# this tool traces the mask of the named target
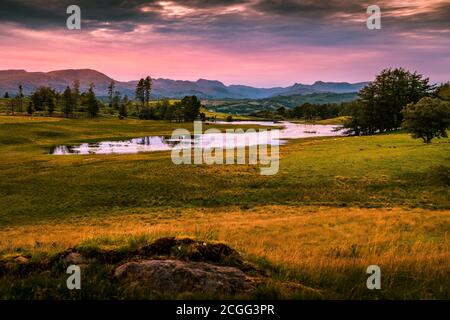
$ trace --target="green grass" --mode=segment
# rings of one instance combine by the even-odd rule
[[[0,117],[0,241],[3,255],[24,250],[25,243],[33,243],[33,252],[45,251],[37,239],[39,234],[49,233],[47,247],[60,248],[71,242],[63,239],[91,234],[116,246],[120,240],[116,236],[104,237],[108,230],[130,226],[132,235],[154,238],[158,235],[181,235],[185,232],[194,237],[225,240],[242,251],[257,264],[273,272],[273,281],[292,281],[323,289],[325,298],[409,298],[448,297],[442,290],[442,269],[432,269],[442,258],[444,268],[448,268],[448,219],[441,215],[450,209],[449,178],[450,139],[442,139],[426,145],[402,132],[366,137],[342,137],[293,140],[281,148],[280,172],[274,176],[260,176],[258,167],[247,165],[187,165],[177,166],[172,163],[169,152],[159,152],[124,155],[51,156],[47,153],[53,145],[137,137],[147,135],[170,135],[173,129],[181,126],[192,130],[192,125],[153,121],[105,119],[71,119],[36,117]],[[360,287],[351,296],[353,281],[366,277],[363,266],[373,258],[372,254],[384,246],[386,251],[385,263],[389,273],[389,291],[372,297]],[[49,287],[42,297],[67,297],[67,293],[60,294],[50,275],[42,278],[23,279],[17,282],[15,277],[3,277],[0,281],[0,297],[23,298],[36,281],[40,287]],[[400,216],[392,215],[392,228],[383,229],[387,238],[391,233],[399,236],[376,246],[365,247],[366,236],[379,224],[373,225],[379,211],[391,218],[388,210],[402,208]],[[414,262],[403,263],[412,248],[428,252],[435,250],[435,260],[424,262],[420,270],[415,272]],[[314,241],[295,234],[300,230],[307,230],[309,224],[302,220],[316,217],[309,208],[321,208],[314,223]],[[364,249],[359,261],[334,258],[335,252],[346,252],[355,246]],[[113,296],[119,294],[100,277],[108,271],[101,268],[91,280]],[[262,296],[297,297],[296,293],[275,289],[270,286],[258,293]],[[278,208],[266,220],[257,216],[247,217],[254,209],[263,214],[272,206]],[[291,262],[292,247],[296,240],[302,244],[304,252]],[[364,216],[357,208],[379,208],[369,214],[362,228]],[[102,292],[92,289],[83,297],[99,298]],[[309,256],[315,247],[320,250],[303,266],[304,255]],[[415,223],[410,222],[414,208],[420,208],[420,214],[414,214]],[[424,227],[407,236],[415,224]],[[418,281],[408,282],[401,280],[402,274]],[[337,210],[332,222],[324,216]],[[292,213],[285,217],[284,209]]]
[[[327,125],[341,125],[349,118],[346,116],[340,116],[338,117],[320,120],[307,121],[303,120],[299,120],[295,119],[291,121],[293,122],[298,123],[312,124]]]
[[[200,112],[204,112],[207,119],[212,118],[214,118],[214,116],[217,121],[226,121],[230,114],[217,112],[207,110],[206,108],[202,108]],[[258,120],[262,120],[260,119],[255,117],[240,115],[231,115],[233,121],[237,121]]]
[[[449,164],[450,146],[448,139],[436,140],[432,145],[425,145],[403,133],[365,137],[310,139],[293,141],[281,150],[280,172],[274,176],[260,176],[258,167],[246,165],[223,166],[193,165],[176,166],[172,163],[169,152],[160,152],[125,155],[52,156],[47,154],[52,146],[58,144],[71,144],[109,139],[122,139],[147,135],[168,135],[180,124],[150,121],[125,120],[66,120],[19,121],[13,124],[6,117],[0,127],[0,195],[2,204],[0,211],[0,226],[49,219],[69,219],[73,216],[109,214],[115,212],[139,210],[149,207],[212,207],[233,205],[250,206],[276,204],[293,204],[376,207],[399,206],[444,209],[450,208],[448,184],[428,178]]]

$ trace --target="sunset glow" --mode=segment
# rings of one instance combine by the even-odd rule
[[[46,71],[71,68],[90,68],[99,70],[119,80],[133,80],[147,73],[155,77],[192,80],[200,78],[220,80],[227,84],[244,84],[262,86],[290,85],[296,82],[311,83],[317,80],[354,82],[370,80],[380,69],[399,66],[415,69],[430,76],[433,82],[446,81],[450,72],[449,2],[445,1],[379,1],[382,12],[382,30],[368,30],[365,25],[366,7],[360,1],[349,1],[344,4],[333,1],[322,1],[310,6],[299,1],[251,1],[138,1],[135,5],[127,4],[101,8],[89,1],[78,1],[82,12],[82,30],[66,30],[65,1],[53,1],[55,5],[47,5],[33,13],[16,15],[17,8],[38,7],[38,2],[12,1],[1,14],[1,44],[0,69],[25,69],[29,71]]]

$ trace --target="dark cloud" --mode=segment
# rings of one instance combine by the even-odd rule
[[[261,0],[253,3],[253,8],[265,14],[276,14],[282,16],[291,16],[303,18],[324,18],[335,15],[338,13],[343,12],[348,14],[364,12],[365,8],[361,1],[347,0],[348,1],[330,0],[307,0],[303,1],[287,0]]]
[[[383,13],[382,20],[383,29],[377,34],[384,36],[376,38],[366,29],[364,19],[367,2],[355,0],[245,0],[175,0],[171,1],[115,0],[2,0],[0,6],[0,23],[14,23],[37,29],[65,28],[67,6],[73,4],[79,5],[82,10],[83,28],[88,30],[92,29],[103,28],[124,32],[130,32],[140,25],[152,25],[152,31],[165,35],[173,34],[188,35],[211,41],[250,41],[256,37],[267,36],[277,38],[273,41],[320,45],[333,45],[362,44],[375,41],[387,43],[395,41],[395,37],[406,32],[428,33],[436,31],[436,36],[442,36],[441,31],[450,31],[450,3],[439,3],[425,12],[406,15],[399,14],[409,7],[404,5],[397,5],[391,1],[378,1]],[[169,4],[192,9],[188,14],[178,15],[168,13],[163,6]],[[227,10],[239,6],[246,10]]]
[[[174,0],[176,1],[172,1],[180,5],[186,6],[192,8],[210,8],[227,7],[242,4],[248,3],[250,1],[236,0]]]
[[[119,23],[118,29],[121,25],[128,29],[130,24],[137,24],[145,22],[150,23],[154,20],[158,20],[160,7],[155,1],[139,1],[133,0],[129,1],[117,0],[97,0],[93,1],[87,0],[36,0],[32,1],[20,0],[2,0],[0,10],[0,21],[4,22],[17,23],[26,26],[41,29],[60,26],[64,27],[67,17],[66,10],[69,5],[78,5],[81,9],[84,25],[89,28],[108,23],[112,23],[111,26],[114,27],[114,23]],[[142,6],[154,7],[154,10],[145,12],[141,10]]]

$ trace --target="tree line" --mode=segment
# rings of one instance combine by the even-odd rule
[[[18,93],[14,98],[10,98],[9,93],[5,93],[4,98],[10,99],[8,111],[14,114],[14,112],[26,113],[32,115],[36,112],[45,112],[52,117],[57,110],[62,112],[67,118],[73,116],[75,112],[84,112],[93,117],[98,115],[102,103],[97,98],[94,91],[94,84],[91,84],[86,92],[80,93],[80,81],[75,81],[72,88],[69,86],[61,93],[49,87],[42,86],[35,90],[30,96],[26,97],[23,93],[22,85],[19,85]]]
[[[397,130],[402,128],[411,133],[414,138],[420,138],[426,143],[430,143],[434,137],[447,137],[447,132],[450,127],[450,83],[444,84],[438,87],[429,84],[429,80],[416,72],[411,72],[401,68],[383,70],[374,80],[359,91],[357,100],[338,104],[318,104],[304,103],[291,109],[280,107],[274,111],[265,110],[250,114],[254,116],[275,119],[302,119],[307,121],[327,119],[342,116],[347,116],[342,129],[349,135],[369,135]]]
[[[274,111],[267,110],[263,110],[256,112],[250,114],[250,116],[260,117],[264,118],[273,119],[303,119],[307,121],[320,120],[326,119],[333,118],[343,115],[345,103],[338,104],[336,103],[314,104],[306,102],[293,108],[287,108],[283,106],[279,107]]]
[[[145,79],[143,78],[138,81],[135,92],[135,99],[137,103],[137,114],[140,119],[147,120],[153,119],[154,120],[175,120],[179,122],[184,121],[194,121],[200,114],[201,102],[195,95],[191,96],[186,96],[180,101],[176,101],[172,104],[168,98],[159,99],[155,104],[151,105],[149,104],[153,83],[151,78],[148,75]]]
[[[52,117],[57,109],[66,117],[73,117],[79,113],[84,113],[92,117],[98,116],[101,110],[106,113],[113,114],[117,114],[121,120],[129,116],[145,120],[151,120],[192,121],[196,119],[200,116],[201,101],[195,96],[186,96],[179,101],[171,102],[167,97],[151,103],[152,80],[149,75],[145,78],[140,79],[136,85],[134,101],[130,100],[127,95],[123,96],[116,88],[116,83],[112,80],[108,86],[108,91],[107,104],[104,104],[95,94],[95,84],[91,83],[86,92],[81,92],[79,80],[75,81],[72,86],[67,86],[65,90],[61,93],[49,87],[43,86],[34,91],[29,97],[24,97],[22,85],[20,85],[17,96],[11,99],[7,91],[3,97],[10,99],[9,110],[13,115],[15,112],[26,112],[31,115],[36,112],[45,112]]]

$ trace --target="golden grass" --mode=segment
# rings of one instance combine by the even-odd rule
[[[202,239],[224,241],[247,255],[260,257],[276,264],[294,266],[326,266],[342,267],[356,263],[363,265],[373,264],[426,262],[432,264],[434,259],[446,258],[448,267],[450,256],[450,244],[447,229],[450,219],[450,211],[428,211],[420,209],[408,210],[399,208],[389,209],[376,209],[276,206],[266,206],[248,210],[234,208],[170,210],[126,215],[113,214],[108,217],[95,217],[77,218],[70,221],[8,227],[0,231],[0,247],[10,252],[18,248],[33,251],[44,251],[73,246],[88,240],[94,240],[108,245],[121,246],[131,237],[147,236],[149,240],[164,236],[187,236]]]
[[[448,235],[450,216],[449,210],[404,209],[400,208],[384,209],[338,208],[307,206],[272,205],[245,209],[237,208],[179,209],[155,210],[143,209],[132,215],[117,211],[106,217],[80,217],[69,221],[6,227],[0,231],[0,247],[5,255],[27,252],[38,256],[43,252],[56,252],[75,245],[109,248],[123,248],[146,244],[158,238],[166,236],[190,237],[200,240],[225,242],[242,253],[245,258],[255,263],[269,275],[270,281],[279,294],[278,298],[285,298],[380,299],[428,299],[448,297],[450,262],[450,243]],[[382,273],[382,290],[374,292],[366,289],[366,268],[373,264],[380,266]],[[290,284],[304,289],[291,291]]]
[[[35,123],[40,122],[57,122],[63,120],[62,118],[51,117],[37,116],[39,117],[33,116],[0,116],[0,124],[9,123],[24,123],[31,122]]]

